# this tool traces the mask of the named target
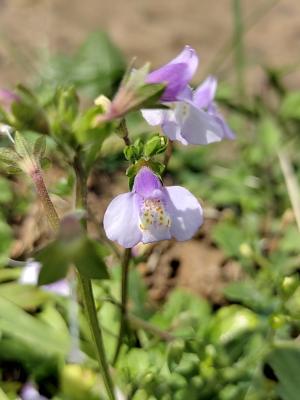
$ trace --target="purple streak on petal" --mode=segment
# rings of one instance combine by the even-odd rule
[[[166,196],[168,203],[168,211],[171,217],[171,222],[172,220],[170,231],[172,236],[179,241],[183,241],[188,240],[193,237],[203,222],[203,211],[197,199],[185,188],[178,186],[165,187]]]
[[[105,213],[103,223],[106,234],[109,239],[117,242],[125,248],[129,248],[134,246],[141,241],[142,235],[139,226],[139,214],[136,194],[130,192],[130,193],[121,194],[112,200]]]
[[[201,108],[208,108],[209,106],[213,101],[217,87],[217,80],[214,76],[209,76],[195,91],[193,97],[193,102],[196,107]]]
[[[187,45],[183,50],[178,56],[168,63],[162,67],[154,71],[149,74],[146,80],[147,83],[165,83],[167,86],[161,98],[162,101],[175,101],[180,93],[184,90],[188,83],[192,78],[197,68],[198,64],[198,58],[195,52],[196,51]]]
[[[162,187],[162,185],[159,179],[150,169],[146,167],[142,167],[138,173],[135,178],[133,190],[134,191],[144,198],[149,198],[153,196],[153,192],[156,190],[160,190]]]
[[[181,121],[181,134],[184,139],[190,144],[199,144],[204,145],[209,144],[215,142],[221,141],[223,137],[223,132],[222,128],[215,118],[209,114],[197,108],[190,104],[189,107],[188,114],[184,121]]]
[[[47,400],[47,398],[41,395],[40,394],[37,389],[36,389],[32,383],[28,382],[23,387],[20,395],[22,400]]]
[[[162,83],[166,84],[166,88],[163,93],[161,97],[161,101],[173,101],[177,99],[177,95],[184,89],[188,81],[187,77],[188,69],[187,65],[182,63],[178,63],[180,64],[167,65],[155,71],[151,72],[148,76],[146,80],[147,83]]]

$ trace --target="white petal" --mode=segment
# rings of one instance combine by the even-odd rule
[[[153,126],[160,125],[163,123],[164,119],[164,111],[166,110],[158,109],[142,109],[141,112],[144,118],[147,122],[149,125]]]
[[[181,134],[186,141],[190,144],[203,144],[201,145],[209,144],[215,142],[221,141],[224,136],[223,130],[220,124],[216,120],[213,116],[201,110],[190,104],[189,105],[189,110],[186,114],[186,117],[182,123]]]
[[[103,223],[106,234],[109,239],[117,242],[125,248],[129,248],[134,246],[141,241],[142,235],[139,226],[139,217],[137,203],[135,194],[130,192],[117,196],[109,205],[105,213]]]

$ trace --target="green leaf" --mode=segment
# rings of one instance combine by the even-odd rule
[[[67,336],[61,333],[24,311],[8,300],[0,296],[0,308],[1,312],[0,317],[0,332],[4,333],[17,339],[31,347],[37,352],[46,356],[66,356],[69,350],[69,340]]]
[[[225,344],[248,332],[252,332],[258,328],[259,320],[256,314],[250,310],[246,308],[236,305],[232,305],[225,307],[221,308],[217,313],[211,327],[211,338],[213,342],[220,342],[223,344]]]
[[[105,250],[99,243],[94,240],[87,238],[83,238],[79,251],[74,256],[74,262],[78,270],[85,276],[91,279],[108,279],[109,277],[105,263],[103,257],[105,254]]]
[[[10,182],[6,179],[2,177],[0,177],[0,204],[5,204],[12,201],[13,197],[13,194],[11,188]]]
[[[283,400],[298,400],[300,391],[299,369],[300,361],[300,348],[299,343],[290,341],[275,342],[274,349],[270,355],[268,361],[273,369],[279,381],[278,389],[278,393]]]
[[[0,296],[5,298],[21,308],[25,310],[31,310],[35,309],[43,304],[49,298],[49,294],[45,292],[34,286],[26,285],[22,285],[15,282],[9,282],[11,283],[0,284]]]
[[[154,106],[158,101],[162,95],[165,89],[165,85],[163,84],[145,84],[138,89],[136,94],[137,100],[135,107],[135,109],[142,108],[150,108]]]
[[[219,247],[223,249],[227,256],[232,257],[230,256],[235,256],[239,254],[240,245],[244,242],[244,238],[241,234],[241,230],[235,225],[233,223],[224,221],[217,224],[214,228],[212,233],[212,237]]]
[[[274,156],[279,148],[281,141],[281,130],[279,126],[274,119],[269,116],[265,116],[258,124],[258,137],[261,144],[263,153],[263,157],[270,156]]]
[[[103,257],[106,256],[106,249],[97,242],[83,235],[80,235],[70,240],[60,239],[56,240],[37,253],[36,258],[42,265],[38,282],[41,285],[52,283],[65,277],[70,266],[74,264],[79,271],[85,276],[91,279],[108,279],[109,277]]]
[[[280,113],[283,118],[290,119],[295,119],[299,120],[300,118],[300,91],[295,91],[293,92],[288,92],[286,96],[284,98],[282,104],[281,103]]]
[[[20,158],[16,152],[12,149],[8,148],[0,148],[0,161],[13,165],[16,165]]]
[[[5,265],[9,256],[10,249],[11,245],[12,236],[10,227],[3,221],[0,220],[0,266]]]
[[[42,267],[39,275],[38,284],[43,285],[52,283],[64,278],[67,274],[70,262],[66,256],[65,251],[64,244],[60,241],[54,241],[45,247],[37,253],[35,257],[37,261],[41,263]]]
[[[87,39],[78,50],[74,56],[69,57],[61,55],[52,57],[44,67],[43,73],[46,83],[51,84],[74,84],[76,88],[81,89],[88,97],[95,98],[100,94],[110,97],[113,95],[117,88],[125,70],[125,61],[119,49],[115,46],[106,33],[102,32],[93,32]]]
[[[266,305],[266,299],[263,295],[257,288],[254,282],[248,281],[243,281],[239,282],[232,282],[223,289],[225,295],[229,300],[241,302],[243,304],[252,307],[262,306]]]

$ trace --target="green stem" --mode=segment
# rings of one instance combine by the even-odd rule
[[[124,142],[126,146],[129,146],[131,143],[129,136],[129,134],[125,118],[123,118],[120,123],[118,129],[122,138],[123,138]]]
[[[115,400],[113,385],[109,370],[109,366],[106,357],[104,345],[102,332],[99,323],[93,295],[92,288],[91,280],[83,276],[78,273],[78,280],[80,285],[87,317],[91,331],[93,340],[96,348],[98,362],[99,362],[100,369],[105,386],[110,400]]]
[[[105,386],[110,400],[115,400],[113,384],[110,374],[109,367],[106,356],[105,351],[102,332],[99,322],[95,305],[91,280],[83,276],[78,271],[78,278],[83,298],[84,306],[90,327],[92,336],[96,350],[100,369]],[[74,159],[74,169],[76,176],[76,207],[80,208],[87,209],[87,195],[86,182],[87,178],[81,161],[79,152]],[[85,221],[85,230],[87,227]]]
[[[119,331],[117,343],[115,353],[113,359],[112,364],[115,365],[118,359],[124,335],[126,331],[127,321],[127,311],[128,289],[128,279],[129,265],[131,257],[131,248],[127,248],[129,249],[125,249],[122,264],[121,292],[121,314]]]

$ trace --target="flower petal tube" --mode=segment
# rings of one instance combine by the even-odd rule
[[[147,77],[146,82],[149,83],[166,83],[166,88],[161,98],[162,101],[174,101],[180,98],[181,93],[184,91],[187,85],[192,78],[197,68],[198,64],[198,57],[194,49],[189,46],[185,46],[185,47],[179,55],[171,61],[162,67],[158,69],[151,72]]]
[[[203,222],[203,211],[197,199],[185,188],[177,186],[164,187],[158,177],[147,167],[142,167],[136,176],[132,192],[119,195],[109,204],[104,216],[104,228],[107,236],[110,240],[115,241],[126,248],[131,248],[140,242],[149,243],[174,238],[179,241],[189,240],[197,231]]]

